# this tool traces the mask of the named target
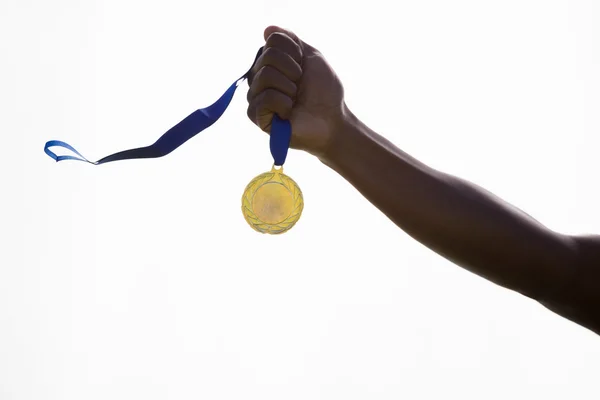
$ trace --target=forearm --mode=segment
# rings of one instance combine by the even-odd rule
[[[385,139],[371,130],[351,115],[321,160],[341,175],[405,232],[426,246],[455,263],[498,284],[538,300],[559,289],[561,282],[570,275],[576,251],[574,242],[568,237],[552,232],[526,214],[472,183],[432,169],[402,151]]]

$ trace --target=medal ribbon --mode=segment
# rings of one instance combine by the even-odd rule
[[[262,52],[262,47],[257,54],[251,68],[244,75],[234,82],[218,100],[208,107],[196,110],[166,132],[153,144],[149,146],[126,150],[107,156],[95,162],[90,161],[69,144],[58,140],[49,140],[44,147],[45,153],[56,161],[73,160],[86,162],[94,165],[98,165],[114,161],[133,159],[156,158],[166,156],[190,139],[215,123],[223,114],[229,105],[239,85],[248,78],[251,71]],[[270,136],[270,150],[276,166],[282,166],[286,158],[291,138],[291,123],[287,120],[282,120],[275,114],[272,121]],[[68,149],[78,156],[58,156],[49,148],[60,147]]]

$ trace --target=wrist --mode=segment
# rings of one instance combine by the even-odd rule
[[[344,105],[340,115],[331,128],[331,134],[327,146],[321,154],[317,156],[321,162],[329,166],[336,165],[342,163],[345,158],[352,154],[361,146],[360,142],[366,135],[363,123]]]

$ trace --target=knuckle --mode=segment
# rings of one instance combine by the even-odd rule
[[[256,75],[256,80],[261,81],[268,81],[273,79],[273,76],[275,71],[273,67],[269,65],[263,65],[259,70]]]
[[[268,86],[269,80],[267,66],[262,66],[264,67],[260,67],[253,77],[253,79],[249,89],[247,93],[247,100],[249,101],[257,95],[264,87]]]
[[[253,98],[257,93],[269,88],[278,90],[290,96],[295,96],[297,91],[297,84],[276,68],[267,65],[261,68],[257,74],[255,80],[251,86],[251,88],[248,93],[248,98]]]
[[[279,45],[281,45],[291,39],[289,38],[284,34],[280,32],[274,32],[269,35],[269,36],[266,41],[266,47],[276,47]]]
[[[274,91],[270,100],[271,102],[271,109],[279,114],[283,118],[288,118],[291,112],[292,106],[293,104],[291,99],[287,96],[280,92]]]
[[[276,91],[272,89],[265,89],[257,95],[255,99],[256,109],[260,115],[266,109],[272,109],[275,104],[277,103],[276,99],[277,95]]]
[[[247,116],[251,122],[255,123],[255,116],[256,114],[252,108],[248,107],[247,112]]]
[[[276,103],[277,93],[274,89],[270,88],[267,88],[259,95],[261,102],[266,105],[272,105]]]
[[[248,117],[252,122],[256,123],[256,111],[257,109],[255,100],[248,105],[247,110],[246,112]]]
[[[272,62],[277,59],[281,52],[280,50],[274,47],[266,47],[261,57],[264,61],[268,62]]]
[[[251,86],[254,81],[256,73],[256,65],[251,68],[247,78],[248,84]]]
[[[279,71],[272,66],[268,65],[263,65],[258,71],[255,76],[254,83],[253,81],[254,90],[258,90],[275,85],[280,77]]]
[[[247,110],[248,117],[255,123],[259,119],[258,116],[270,115],[276,113],[283,118],[288,118],[291,114],[293,106],[293,100],[287,95],[275,89],[268,88],[259,93],[251,102]]]
[[[302,69],[300,65],[292,56],[277,48],[273,47],[265,48],[260,60],[255,67],[257,71],[266,66],[270,66],[284,74],[293,81],[298,81],[302,75]]]
[[[251,84],[249,89],[246,94],[246,99],[248,103],[250,103],[253,97],[253,84]]]
[[[302,61],[301,60],[301,50],[299,45],[291,38],[283,33],[279,32],[274,32],[267,38],[264,52],[267,52],[270,48],[275,49],[270,51],[272,57],[277,53],[277,51],[287,54],[293,59],[298,62]]]

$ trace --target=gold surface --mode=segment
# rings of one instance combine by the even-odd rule
[[[246,220],[250,226],[258,232],[272,234],[281,234],[291,229],[300,218],[303,208],[303,198],[302,193],[295,181],[283,173],[283,168],[277,169],[273,167],[270,172],[263,173],[254,178],[247,186],[242,197],[242,211]]]

